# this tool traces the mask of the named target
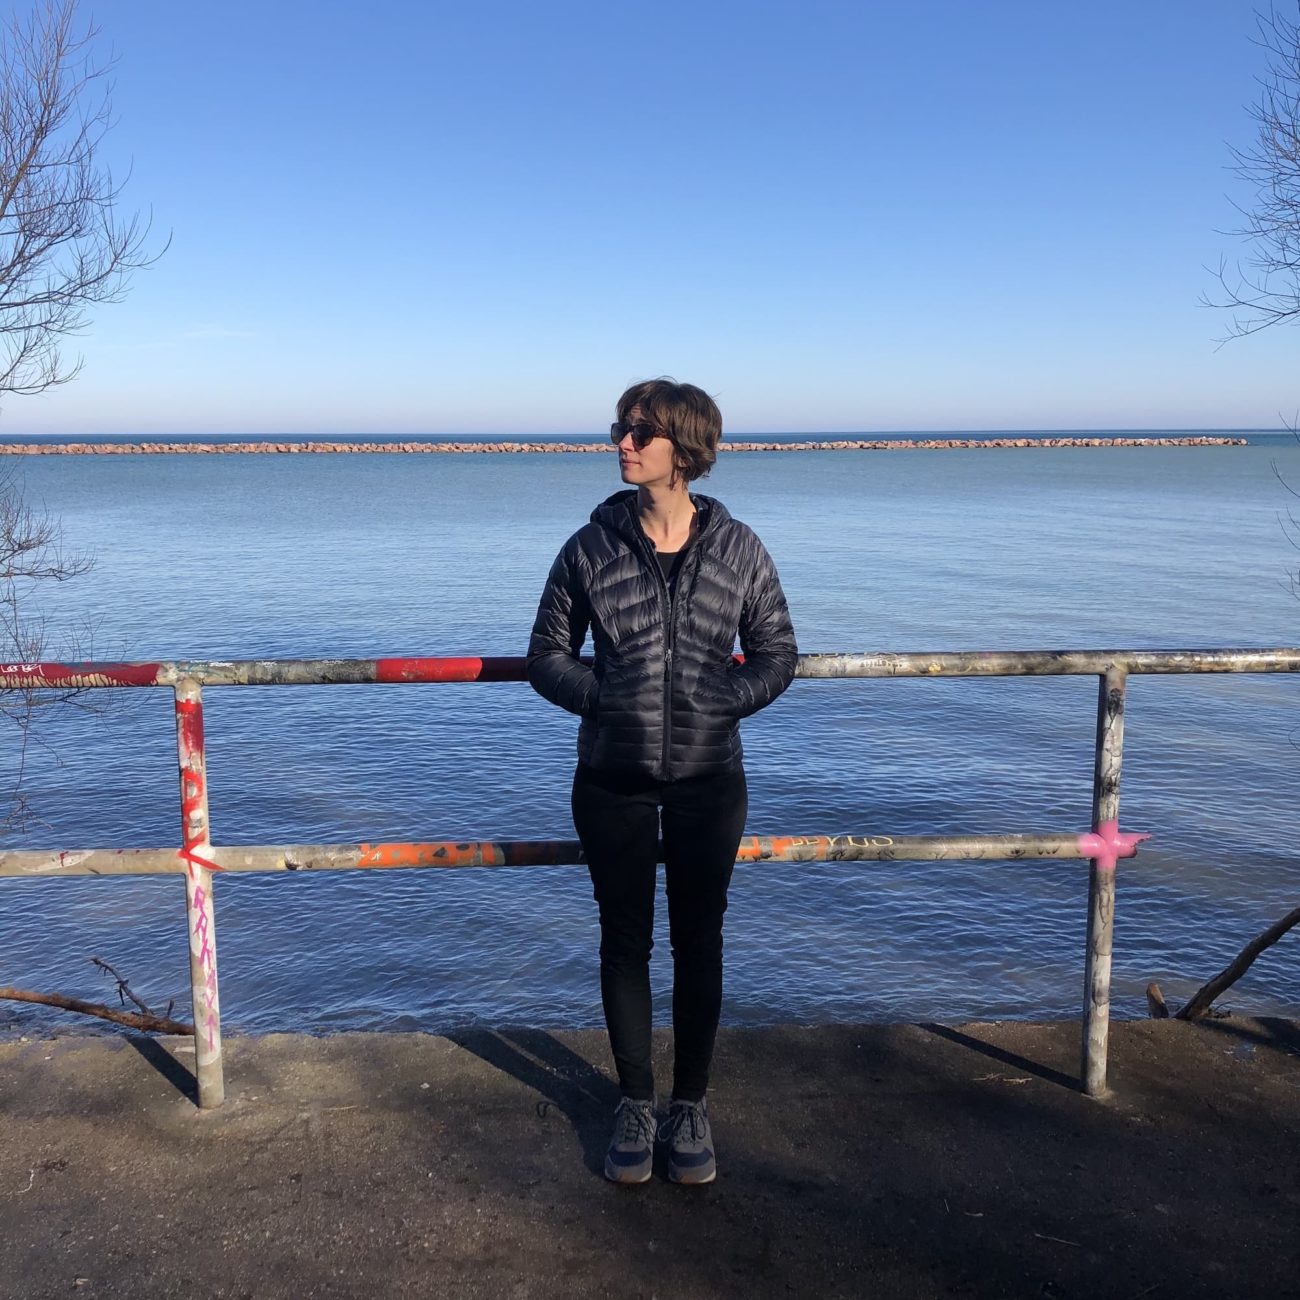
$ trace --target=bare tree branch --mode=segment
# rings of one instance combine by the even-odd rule
[[[44,617],[29,612],[37,583],[65,581],[88,571],[94,563],[90,555],[64,547],[59,523],[27,500],[13,469],[0,470],[0,656],[7,662],[34,663],[48,657],[49,635]],[[41,712],[51,706],[72,703],[87,706],[88,695],[69,688],[21,688],[0,690],[0,719],[17,726],[18,740],[16,759],[8,768],[0,795],[4,810],[0,817],[0,829],[26,826],[32,819],[25,789],[28,761],[36,739],[35,724]],[[57,657],[75,659],[86,657],[92,644],[89,633],[82,637],[66,639],[58,649],[71,652]],[[109,701],[99,697],[93,708],[105,708]]]
[[[159,255],[145,252],[151,224],[137,213],[122,218],[117,211],[122,187],[96,158],[104,135],[112,126],[110,64],[96,61],[90,51],[96,29],[76,30],[77,0],[39,0],[31,14],[14,16],[0,31],[0,393],[32,395],[73,379],[81,362],[64,363],[59,341],[83,328],[90,306],[121,300],[131,272],[151,264]]]
[[[1253,146],[1232,150],[1235,174],[1254,188],[1253,200],[1246,206],[1236,205],[1244,224],[1232,233],[1248,242],[1252,250],[1244,260],[1230,265],[1222,260],[1216,273],[1222,298],[1203,297],[1205,304],[1232,312],[1226,338],[1243,337],[1269,327],[1300,320],[1300,21],[1273,8],[1257,15],[1258,43],[1265,52],[1265,73],[1260,79],[1260,100],[1249,110],[1257,131]]]
[[[122,187],[98,158],[103,137],[112,126],[110,62],[98,61],[90,51],[97,31],[77,26],[78,0],[34,0],[31,9],[0,22],[0,395],[34,395],[75,378],[82,362],[63,360],[59,343],[84,327],[90,307],[121,299],[131,274],[157,258],[145,251],[150,223],[136,214],[123,217],[118,210]],[[13,474],[0,472],[0,658],[7,662],[38,662],[50,656],[44,618],[31,612],[36,585],[70,579],[90,569],[91,557],[64,549],[57,522],[27,501]],[[31,818],[23,784],[38,710],[78,699],[79,692],[47,689],[0,691],[0,718],[18,726],[18,758],[6,775],[0,831]]]

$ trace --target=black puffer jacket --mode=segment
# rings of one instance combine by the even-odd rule
[[[773,562],[752,529],[732,518],[720,501],[693,495],[698,514],[695,537],[685,552],[672,596],[636,513],[637,491],[626,489],[596,507],[589,523],[568,540],[551,568],[530,639],[527,664],[530,684],[545,698],[583,718],[578,737],[579,760],[603,771],[642,773],[664,781],[724,772],[740,767],[742,752],[737,723],[781,695],[793,677],[798,652],[786,602]],[[590,625],[595,653],[594,669],[577,659]],[[745,662],[737,666],[732,656],[738,634]]]

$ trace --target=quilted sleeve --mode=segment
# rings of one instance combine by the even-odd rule
[[[798,654],[793,627],[786,601],[774,563],[760,541],[754,537],[757,554],[752,576],[742,608],[739,635],[744,662],[730,671],[729,678],[741,701],[740,717],[746,717],[767,706],[785,691],[793,678]]]
[[[592,668],[578,658],[590,621],[590,606],[580,570],[581,562],[577,547],[571,542],[559,554],[551,567],[540,601],[527,652],[528,678],[531,685],[542,697],[574,714],[590,717],[594,712],[599,685]]]

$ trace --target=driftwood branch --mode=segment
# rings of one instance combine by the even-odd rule
[[[1300,907],[1297,907],[1248,943],[1231,963],[1206,983],[1202,987],[1177,1014],[1176,1019],[1195,1020],[1205,1015],[1216,998],[1229,988],[1245,973],[1262,951],[1274,944],[1288,931],[1300,922]]]
[[[127,980],[119,974],[113,966],[98,957],[92,957],[90,961],[109,975],[116,981],[120,1004],[124,1006],[128,997],[145,1015],[157,1018],[159,1015],[132,991]],[[162,1018],[169,1017],[175,1001],[169,1001],[166,1011],[161,1014]]]
[[[0,1000],[12,1000],[47,1005],[96,1017],[137,1030],[175,1035],[194,1035],[194,1025],[157,1015],[125,1011],[57,994],[44,993],[10,987],[0,987]]]

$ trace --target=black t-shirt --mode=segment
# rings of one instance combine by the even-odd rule
[[[671,591],[674,587],[681,563],[685,548],[676,552],[669,553],[656,551],[656,555],[666,583]]]
[[[676,552],[655,552],[665,580],[671,593],[674,589],[682,560],[688,549],[693,545],[700,528],[702,516],[698,510],[691,518],[687,540],[684,546]]]

